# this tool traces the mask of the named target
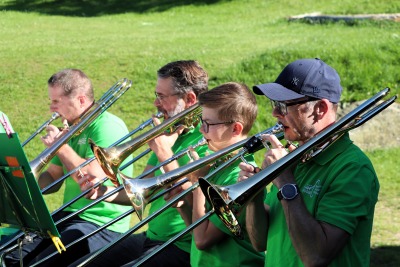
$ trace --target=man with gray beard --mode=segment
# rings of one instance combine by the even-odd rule
[[[155,93],[154,107],[164,114],[164,120],[172,117],[197,103],[199,94],[208,90],[208,74],[197,61],[191,60],[170,62],[159,69],[157,73],[158,78]],[[126,266],[132,266],[133,262],[141,258],[186,228],[185,223],[175,208],[169,208],[149,222],[147,231],[132,235],[117,244],[94,260],[87,266]],[[145,171],[172,157],[176,153],[197,143],[203,137],[199,130],[201,125],[199,124],[190,129],[182,127],[171,133],[165,133],[149,142],[149,146],[153,152],[148,161]],[[190,266],[191,235],[187,234],[146,262],[145,266]],[[165,173],[187,164],[191,160],[187,155],[162,167]],[[161,197],[151,203],[149,215],[164,206],[166,201]],[[122,203],[126,200],[124,204],[131,205],[124,191],[120,191],[126,196],[117,196],[113,200],[107,199],[107,201]],[[198,147],[196,150],[200,157],[205,155],[207,147]],[[88,183],[82,183],[82,191],[88,188],[94,184],[89,179]],[[189,183],[185,183],[175,190],[180,191],[190,187]],[[100,195],[99,192],[93,192],[88,195],[95,199]],[[158,170],[151,177],[160,175],[162,171]],[[154,117],[154,122],[157,126],[161,121]],[[84,259],[79,260],[70,266],[75,266]],[[99,188],[104,193],[110,190]]]

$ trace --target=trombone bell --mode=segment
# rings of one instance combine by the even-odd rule
[[[117,176],[114,170],[118,170],[120,163],[124,160],[119,157],[121,153],[118,151],[117,147],[109,147],[106,151],[106,149],[96,145],[93,140],[89,139],[88,141],[95,156],[106,175],[107,175],[114,185],[119,186],[120,184],[117,178]]]
[[[228,190],[222,187],[216,186],[212,186],[207,180],[203,179],[198,180],[202,192],[207,192],[205,196],[207,200],[212,206],[215,212],[228,229],[238,238],[243,239],[243,234],[240,226],[238,221],[236,217],[227,203],[229,196]]]

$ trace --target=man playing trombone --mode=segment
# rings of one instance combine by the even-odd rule
[[[375,206],[379,190],[379,183],[372,165],[364,153],[353,144],[347,132],[336,136],[321,146],[325,146],[321,153],[314,155],[303,155],[302,160],[293,166],[287,166],[287,169],[274,179],[272,188],[264,200],[260,193],[247,204],[247,227],[253,246],[259,251],[267,250],[265,266],[369,266],[370,252],[370,240]],[[327,127],[335,123],[338,104],[342,90],[337,72],[320,59],[301,59],[288,64],[283,70],[274,83],[263,84],[254,87],[254,92],[268,97],[271,101],[273,109],[272,114],[284,127],[285,138],[289,141],[297,141],[301,147]],[[271,143],[271,149],[266,152],[262,167],[264,168],[276,162],[289,153],[274,135],[268,135],[264,138]],[[239,180],[251,179],[255,172],[253,166],[242,163]],[[292,151],[296,148],[291,145],[288,151]]]
[[[94,156],[88,143],[89,138],[104,146],[109,146],[120,137],[125,136],[128,132],[126,125],[121,119],[108,112],[104,112],[99,116],[77,136],[73,136],[67,144],[63,144],[51,161],[48,168],[37,177],[39,186],[43,189],[62,177],[66,173],[80,166]],[[94,94],[91,80],[79,69],[66,69],[53,74],[48,81],[48,91],[50,102],[50,111],[59,113],[62,119],[66,121],[71,125],[77,123],[94,104]],[[107,222],[128,210],[128,207],[110,203],[102,202],[89,208],[75,216],[57,225],[63,245],[67,245],[76,240],[91,233]],[[79,242],[67,249],[67,251],[56,255],[45,261],[41,266],[65,266],[77,259],[104,246],[116,238],[120,233],[129,229],[130,216],[125,218],[93,235],[83,242]],[[92,176],[101,178],[107,177],[96,160],[82,167],[82,171],[71,174],[72,179],[66,179],[63,203],[67,203],[81,193],[79,184],[80,174],[85,173]],[[23,264],[30,265],[46,257],[57,250],[50,240],[39,237],[22,247]],[[87,206],[93,201],[82,198],[52,216],[56,224],[60,219]],[[42,139],[43,143],[49,147],[53,146],[61,135],[66,134],[53,125],[49,125],[46,129],[47,133]],[[19,251],[15,251],[6,257],[7,266],[19,265]],[[47,193],[57,192],[63,183],[58,183],[50,189]],[[125,170],[128,174],[132,174],[132,168],[130,167]]]
[[[155,99],[154,104],[158,111],[164,113],[164,119],[168,119],[197,104],[198,95],[208,90],[208,75],[198,62],[193,60],[183,60],[169,63],[159,69],[157,73],[158,78],[155,90]],[[138,259],[165,242],[185,228],[184,222],[175,208],[169,208],[149,223],[147,231],[137,234],[133,234],[101,254],[98,258],[91,262],[89,266],[121,266],[125,264],[130,267],[129,262]],[[203,137],[199,131],[200,123],[191,128],[178,127],[176,131],[162,134],[148,143],[153,152],[148,161],[145,171],[149,170],[170,158],[176,153],[198,142]],[[178,242],[168,248],[148,262],[148,266],[190,266],[189,259],[191,236],[187,235]],[[164,166],[162,171],[167,172],[187,164],[190,159],[187,155]],[[151,203],[149,215],[165,205],[165,200],[161,197]],[[108,197],[107,201],[115,201],[120,203],[126,200],[125,205],[131,205],[124,191],[112,199]],[[200,147],[196,150],[202,157],[205,153],[206,147]],[[83,191],[94,183],[90,182],[82,187]],[[157,170],[154,174],[147,177],[161,175],[161,170]],[[85,259],[81,259],[70,266],[75,266]],[[182,185],[181,191],[188,187],[188,183]],[[154,118],[155,125],[161,124],[158,119]],[[92,192],[92,197],[96,198],[99,194]],[[107,192],[111,189],[107,188]]]

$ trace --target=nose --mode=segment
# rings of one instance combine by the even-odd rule
[[[205,133],[204,128],[205,127],[204,124],[201,124],[200,129],[199,127],[199,131],[202,133],[203,137]]]
[[[284,117],[279,110],[279,109],[278,107],[274,107],[272,110],[272,116],[276,118],[282,118]]]
[[[155,107],[160,107],[161,105],[161,103],[158,98],[155,98],[154,102],[153,103]]]
[[[51,112],[53,112],[57,111],[56,108],[56,106],[52,104],[50,104],[49,108]]]

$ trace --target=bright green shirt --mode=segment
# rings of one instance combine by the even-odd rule
[[[256,252],[252,246],[246,231],[245,220],[245,208],[238,220],[244,234],[244,240],[234,237],[216,214],[212,215],[209,220],[220,230],[226,234],[223,240],[216,244],[206,249],[202,250],[197,249],[194,238],[192,238],[191,254],[190,255],[191,266],[225,266],[227,267],[236,266],[240,267],[245,266],[251,267],[264,265],[265,256],[264,252]],[[237,160],[237,161],[210,178],[211,184],[224,185],[236,184],[240,169],[238,166],[241,160]],[[255,166],[253,155],[249,155],[245,157],[247,161]],[[207,209],[210,210],[210,206],[207,202]]]
[[[186,226],[178,211],[174,208],[169,208],[149,222],[148,229],[146,233],[148,238],[155,240],[167,241],[186,228]],[[179,136],[172,148],[174,154],[195,144],[203,137],[199,130],[201,125],[197,125],[197,127]],[[186,252],[190,252],[191,235],[187,234],[174,243],[178,247]],[[164,206],[166,202],[162,196],[151,203],[150,214]],[[150,157],[147,164],[151,166],[155,166],[159,164],[158,160],[154,152]],[[203,157],[208,149],[207,146],[200,146],[195,149],[199,156]],[[187,155],[186,155],[178,159],[179,166],[184,166],[191,160]],[[156,176],[162,173],[158,170],[155,174]]]
[[[376,205],[379,189],[379,183],[371,162],[359,148],[355,146],[347,134],[334,142],[328,149],[306,163],[299,163],[295,170],[294,175],[300,190],[300,194],[309,212],[319,221],[325,222],[340,228],[349,233],[350,238],[342,250],[329,266],[341,267],[346,266],[370,266],[370,239],[372,228],[375,203]],[[282,207],[276,196],[278,189],[272,185],[271,192],[267,194],[266,202],[270,207],[270,224],[268,232],[266,260],[265,266],[304,266],[294,248],[290,239]]]
[[[128,130],[125,124],[121,119],[105,111],[77,136],[72,137],[68,143],[80,157],[88,159],[94,157],[94,155],[88,142],[89,138],[93,140],[98,146],[106,148],[127,134]],[[115,218],[121,214],[131,209],[133,207],[119,205],[102,201],[101,202],[79,214],[79,217],[83,219],[94,223],[98,225],[103,225],[107,222]],[[65,203],[76,197],[81,191],[79,185],[72,179],[69,178],[65,180],[66,185],[64,193],[64,198],[63,202]],[[117,232],[126,232],[129,228],[130,216],[126,216],[126,217],[111,225],[107,229]],[[81,198],[64,210],[74,212],[90,204],[92,201],[85,198]],[[62,167],[62,164],[58,157],[54,157],[51,162],[51,163]],[[123,171],[127,176],[132,176],[132,164]],[[107,185],[114,186],[108,179],[105,183]]]

